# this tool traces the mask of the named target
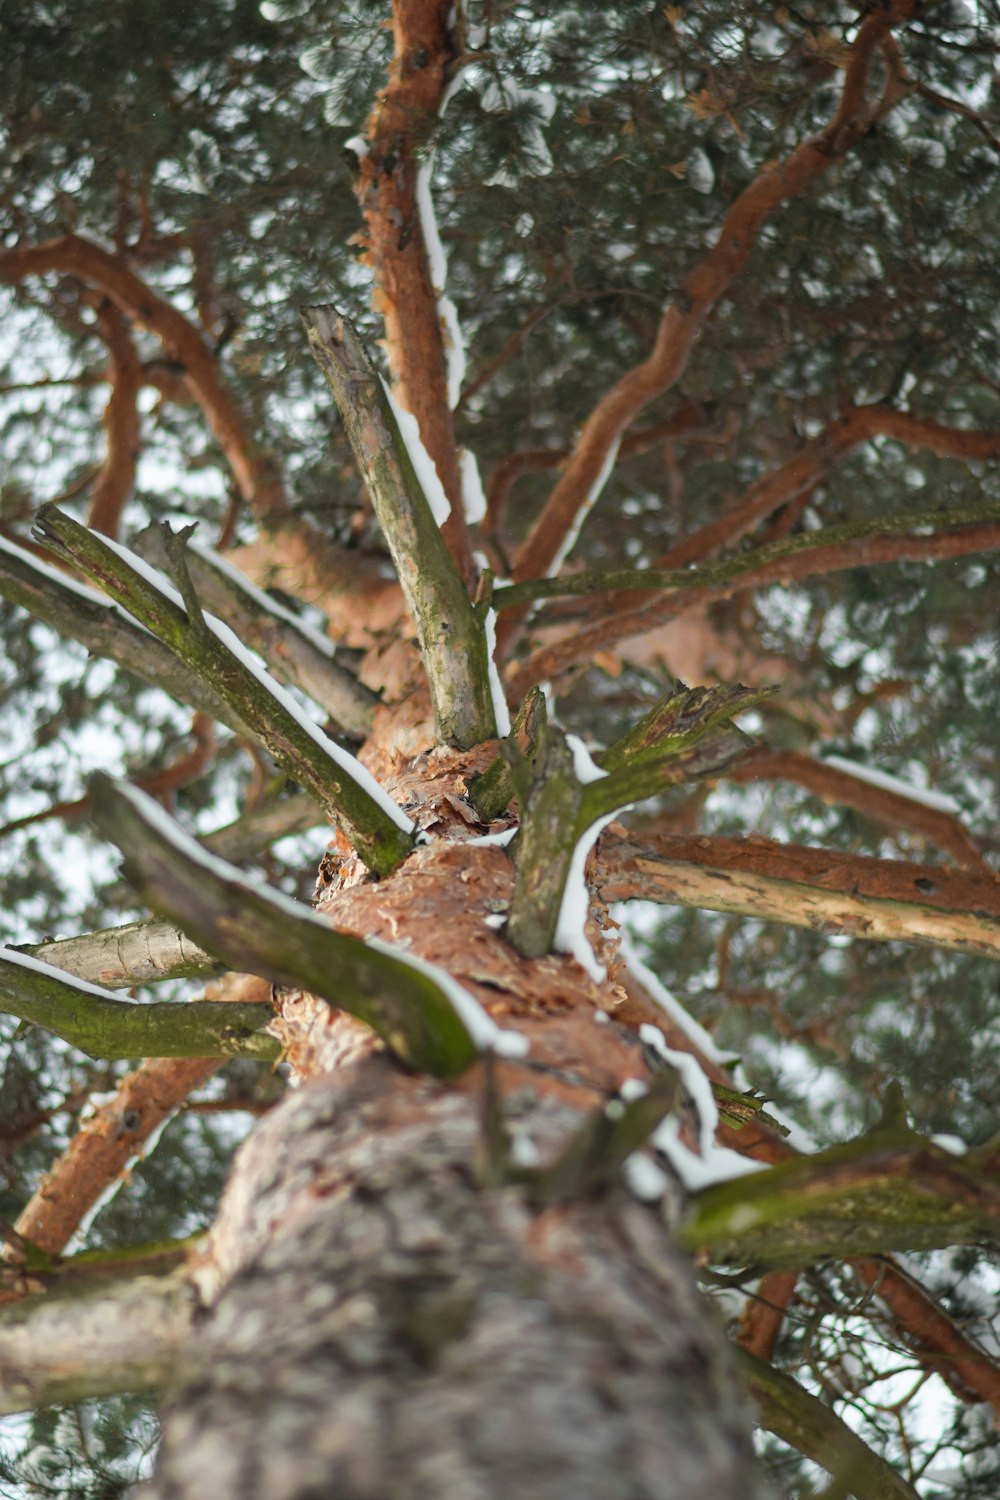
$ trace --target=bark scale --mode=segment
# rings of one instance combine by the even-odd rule
[[[142,1500],[177,1500],[215,1492],[271,1500],[326,1496],[452,1500],[577,1496],[595,1500],[686,1500],[694,1494],[748,1500],[766,1493],[754,1470],[742,1398],[687,1265],[653,1212],[620,1194],[535,1213],[518,1187],[483,1193],[472,1172],[481,1134],[476,1099],[399,1075],[379,1056],[292,1094],[262,1123],[241,1154],[215,1229],[203,1285],[214,1303],[167,1418],[158,1474]],[[544,1096],[525,1073],[516,1126],[547,1150],[579,1121],[573,1106]]]

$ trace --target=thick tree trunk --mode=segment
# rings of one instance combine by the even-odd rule
[[[201,1275],[210,1310],[166,1419],[158,1474],[143,1500],[219,1495],[275,1499],[484,1500],[488,1497],[686,1500],[699,1495],[746,1500],[766,1493],[754,1470],[747,1416],[718,1331],[660,1216],[620,1191],[536,1210],[520,1186],[484,1191],[477,1182],[483,1073],[463,1092],[406,1077],[378,1054],[294,1092],[264,1121],[241,1152]],[[580,1120],[574,1104],[527,1086],[505,1098],[516,1136],[548,1155]]]

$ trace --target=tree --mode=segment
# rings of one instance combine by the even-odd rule
[[[1000,1397],[984,1300],[997,1285],[996,982],[1000,906],[994,869],[997,469],[995,10],[901,0],[860,8],[497,6],[233,3],[200,7],[22,5],[3,20],[5,371],[0,579],[8,644],[7,909],[19,914],[0,962],[6,1015],[2,1409],[39,1412],[6,1476],[19,1493],[124,1493],[149,1434],[147,1392],[164,1391],[163,1445],[145,1495],[748,1496],[770,1492],[750,1446],[751,1416],[786,1445],[764,1450],[784,1492],[885,1496],[994,1493],[998,1466],[986,1419]],[[76,1254],[72,1238],[143,1150],[147,1157]],[[258,1116],[218,1197],[235,1141],[225,1110]],[[811,1126],[791,1134],[761,1085]]]

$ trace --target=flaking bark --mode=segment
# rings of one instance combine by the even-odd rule
[[[340,1076],[313,1083],[272,1111],[243,1150],[216,1225],[201,1283],[213,1306],[166,1417],[158,1473],[142,1500],[188,1500],[214,1491],[253,1500],[301,1500],[321,1494],[372,1500],[403,1494],[409,1499],[548,1500],[555,1494],[590,1500],[682,1500],[709,1493],[721,1500],[764,1500],[750,1448],[742,1401],[690,1273],[651,1212],[617,1193],[535,1213],[518,1188],[481,1193],[470,1174],[479,1131],[476,1101],[392,1076],[382,1059],[370,1059]],[[550,1149],[577,1123],[574,1110],[542,1099],[525,1074],[518,1124]]]

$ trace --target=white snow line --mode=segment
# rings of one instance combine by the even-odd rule
[[[370,936],[363,945],[386,955],[426,975],[436,982],[452,1004],[475,1045],[508,1057],[524,1056],[530,1043],[519,1033],[501,1029],[488,1015],[476,999],[445,970],[419,957]],[[207,851],[179,827],[155,800],[133,787],[123,785],[119,789],[170,844],[187,858],[232,884],[252,885],[241,870]],[[330,926],[309,907],[269,886],[254,886],[255,894],[272,906],[329,933]]]
[[[650,1138],[650,1143],[668,1159],[684,1186],[690,1192],[695,1193],[711,1186],[766,1169],[766,1164],[741,1155],[727,1147],[721,1147],[713,1143],[711,1151],[699,1157],[679,1139],[680,1120],[672,1115],[658,1126]]]
[[[946,794],[918,788],[892,775],[835,755],[827,755],[822,758],[822,763],[850,775],[859,780],[905,797],[910,800],[937,810],[957,816],[961,815],[961,809],[956,801]]]
[[[0,554],[5,553],[39,574],[58,584],[63,589],[118,616],[124,621],[148,634],[153,634],[139,622],[135,620],[116,602],[100,591],[76,580],[45,562],[32,553],[0,535]]]
[[[588,784],[606,777],[608,773],[594,761],[590,752],[580,737],[573,734],[566,734],[566,742],[573,756],[574,766],[574,772],[580,784]]]
[[[436,468],[422,440],[417,419],[399,405],[385,380],[380,376],[383,388],[397,421],[401,435],[413,468],[438,526],[442,526],[447,520],[452,510]]]
[[[331,659],[335,656],[336,649],[332,640],[310,625],[258,587],[222,555],[208,546],[189,538],[187,547],[210,567],[214,568],[232,582],[237,589],[261,609],[279,620],[289,624],[311,643],[313,647]]]
[[[605,967],[598,960],[586,935],[585,924],[589,909],[589,899],[585,874],[586,859],[603,829],[616,818],[622,809],[617,809],[591,825],[578,840],[572,856],[560,907],[553,944],[556,951],[572,955],[595,981],[602,982],[607,978]]]
[[[491,1051],[500,1056],[511,1058],[523,1057],[528,1053],[530,1045],[527,1038],[517,1031],[501,1029],[475,998],[444,969],[410,952],[402,950],[374,937],[365,939],[366,946],[393,958],[432,979],[449,999],[475,1045],[482,1051]]]
[[[487,501],[477,461],[472,451],[465,446],[458,450],[463,503],[467,522],[473,526],[484,520],[487,512]]]
[[[599,472],[589,490],[572,525],[564,538],[548,571],[547,577],[557,576],[566,558],[574,547],[582,527],[590,511],[600,496],[613,470],[618,455],[619,443],[617,440],[610,448]]]
[[[117,1007],[123,1003],[121,995],[71,975],[65,970],[43,962],[29,955],[18,952],[6,946],[0,946],[0,959],[25,968],[61,983],[76,991],[80,991],[115,1003]]]
[[[511,723],[509,711],[495,658],[496,650],[496,612],[491,608],[487,610],[484,625],[484,629],[487,651],[487,663],[489,684],[496,723],[497,733],[500,738],[506,738],[511,732]]]
[[[416,192],[418,212],[427,255],[431,282],[436,300],[446,361],[449,405],[453,409],[457,405],[466,373],[466,355],[458,316],[454,304],[446,294],[447,274],[447,259],[438,229],[431,190],[434,155],[433,151],[418,169]]]
[[[623,1168],[626,1184],[634,1196],[643,1202],[655,1203],[661,1200],[670,1187],[670,1181],[649,1155],[644,1152],[636,1152],[626,1158]]]
[[[693,1055],[670,1048],[660,1028],[644,1022],[639,1029],[640,1040],[676,1069],[686,1090],[694,1102],[699,1120],[699,1142],[703,1155],[707,1155],[714,1145],[719,1119],[718,1110],[709,1079]]]
[[[620,950],[629,969],[648,992],[651,997],[709,1061],[726,1067],[727,1057],[717,1046],[710,1034],[688,1013],[684,1007],[640,958],[634,943],[624,927],[620,934]]]
[[[232,630],[213,615],[204,612],[205,623],[216,637],[252,674],[274,700],[295,720],[297,724],[334,763],[376,802],[397,827],[408,834],[413,830],[411,822],[376,779],[359,760],[327,736],[319,726],[301,709],[295,700],[267,671],[254,655],[250,653]],[[163,573],[123,545],[105,537],[101,539],[160,593],[186,612],[183,598]]]
[[[463,841],[467,844],[479,846],[497,846],[504,847],[511,842],[519,831],[516,825],[495,833],[475,836]]]

